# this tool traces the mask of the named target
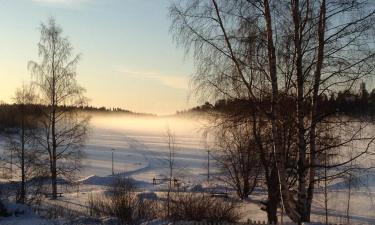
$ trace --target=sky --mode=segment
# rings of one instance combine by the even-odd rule
[[[0,100],[11,104],[16,88],[30,81],[31,75],[27,68],[28,60],[39,60],[37,46],[40,36],[40,23],[47,23],[48,17],[54,17],[56,21],[63,29],[63,35],[68,37],[74,48],[75,53],[80,53],[82,57],[77,69],[77,80],[87,90],[86,95],[90,100],[89,104],[94,106],[119,107],[137,112],[145,112],[159,114],[168,114],[196,105],[196,101],[189,98],[189,79],[194,69],[191,57],[184,54],[184,50],[177,47],[169,30],[171,21],[168,15],[169,0],[0,0]]]

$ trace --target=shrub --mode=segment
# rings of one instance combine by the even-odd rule
[[[172,202],[170,210],[170,216],[172,220],[177,221],[185,220],[188,221],[200,221],[204,220],[210,222],[237,222],[240,218],[237,208],[236,204],[228,200],[221,199],[212,197],[208,195],[204,194],[192,193],[180,193],[172,196]]]
[[[106,216],[116,217],[120,224],[135,224],[143,220],[149,220],[156,218],[158,205],[155,201],[137,197],[135,186],[131,180],[123,178],[116,178],[116,179],[111,186],[108,191],[107,195],[90,195],[88,201],[89,212],[91,216],[95,216],[99,217]]]
[[[87,206],[88,204],[88,212],[90,216],[100,217],[109,215],[110,213],[110,205],[108,199],[103,196],[98,194],[94,195],[95,194],[90,194],[88,197]]]
[[[109,191],[110,197],[109,201],[110,205],[111,215],[116,217],[124,224],[132,224],[134,218],[136,207],[136,203],[135,186],[131,180],[122,178],[116,178]]]

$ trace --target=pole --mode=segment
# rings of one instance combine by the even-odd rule
[[[327,153],[325,150],[325,159],[324,176],[324,195],[325,211],[325,224],[328,225],[328,203],[327,186]]]
[[[11,153],[11,157],[10,170],[10,178],[13,179],[13,149],[12,148],[10,149]]]
[[[208,148],[207,153],[208,153],[207,156],[207,166],[208,172],[207,170],[208,174],[207,172],[207,180],[209,185],[210,179],[210,156],[209,158],[210,154],[210,150]]]
[[[114,174],[114,149],[112,149],[112,177]]]

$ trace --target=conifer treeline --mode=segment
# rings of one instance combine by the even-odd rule
[[[8,104],[2,103],[4,104],[0,104],[0,131],[2,131],[6,128],[13,128],[18,127],[18,118],[20,113],[20,109],[21,105],[15,104]],[[101,107],[89,106],[76,107],[68,106],[64,106],[62,107],[58,107],[62,110],[70,111],[73,110],[77,110],[88,113],[121,113],[134,115],[149,116],[155,116],[151,114],[141,113],[136,113],[129,110],[123,109],[118,107],[114,108]],[[28,105],[24,105],[24,109],[28,116],[35,118],[33,121],[37,118],[43,117],[43,111],[47,106],[40,105],[36,104],[30,104]],[[37,125],[32,123],[28,126],[35,126]]]
[[[359,93],[341,92],[330,96],[324,95],[319,98],[319,110],[326,114],[330,114],[334,113],[338,115],[358,117],[363,116],[372,118],[375,117],[375,90],[370,93],[364,90]],[[234,109],[238,114],[240,110],[241,113],[251,112],[252,108],[259,107],[266,109],[271,106],[270,98],[265,97],[262,102],[257,102],[247,99],[222,99],[218,100],[213,104],[206,102],[203,104],[184,111],[177,111],[177,114],[194,113],[219,112],[232,114]],[[282,100],[284,107],[282,108],[292,111],[293,103],[295,99],[285,94]]]

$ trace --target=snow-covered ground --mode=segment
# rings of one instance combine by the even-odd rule
[[[204,125],[204,120],[184,118],[170,118],[166,117],[156,118],[129,117],[115,118],[102,116],[104,117],[92,117],[93,132],[87,146],[87,158],[84,162],[83,176],[95,175],[102,176],[111,174],[111,150],[114,149],[115,172],[125,173],[138,181],[141,186],[148,190],[155,190],[151,183],[153,177],[159,178],[165,176],[168,171],[166,159],[168,154],[166,131],[168,127],[175,133],[177,144],[176,165],[180,178],[186,183],[191,185],[201,183],[207,178],[207,154],[201,130]],[[352,215],[351,220],[361,223],[375,224],[375,202],[372,196],[375,192],[375,178],[371,177],[364,177],[361,187],[353,191],[350,211]],[[345,222],[347,197],[347,189],[339,188],[334,188],[329,195],[328,202],[331,216],[330,221],[340,223]],[[260,210],[260,204],[256,201],[266,197],[262,194],[258,194],[250,201],[244,204],[243,211],[243,217],[260,220],[266,220],[266,214]],[[313,210],[314,214],[312,218],[316,220],[323,220],[324,213],[323,194],[317,193],[314,202]],[[87,180],[99,185],[103,178],[95,177]]]
[[[81,178],[94,175],[99,176],[104,176],[112,174],[112,151],[114,156],[114,172],[123,174],[131,177],[139,181],[152,184],[152,179],[166,177],[168,174],[168,147],[167,128],[175,135],[175,175],[182,179],[186,182],[191,181],[198,181],[205,178],[207,173],[207,153],[204,148],[204,141],[201,128],[204,121],[197,119],[182,119],[163,117],[141,117],[121,116],[117,117],[105,116],[93,116],[91,122],[92,127],[90,137],[87,143],[85,151],[86,155],[83,161],[83,168],[80,174]]]
[[[198,184],[204,184],[207,177],[207,154],[205,142],[202,133],[205,120],[197,118],[122,116],[94,115],[91,121],[91,133],[85,149],[86,156],[83,162],[83,168],[79,175],[81,182],[78,192],[64,193],[64,197],[60,199],[62,203],[68,204],[72,207],[83,208],[90,193],[101,193],[112,180],[112,151],[114,158],[114,173],[133,178],[142,191],[159,191],[163,190],[163,185],[152,186],[153,178],[162,178],[168,176],[168,153],[167,130],[170,129],[175,135],[176,144],[175,165],[175,175],[187,189],[192,188]],[[351,214],[351,221],[362,224],[375,224],[375,174],[367,178],[367,184],[353,190],[350,210]],[[342,223],[346,221],[347,191],[344,184],[336,183],[330,190],[329,196],[330,222],[335,223]],[[267,197],[263,192],[257,192],[249,201],[243,202],[241,210],[244,219],[261,220],[266,220],[266,213],[261,211],[259,201]],[[324,210],[323,193],[317,192],[314,199],[312,220],[317,221],[324,221]]]
[[[120,173],[127,176],[132,176],[145,191],[156,191],[160,186],[152,187],[152,179],[165,177],[168,173],[167,157],[168,153],[166,132],[168,128],[176,135],[176,168],[177,177],[181,179],[185,185],[191,187],[197,184],[201,184],[207,178],[207,152],[205,148],[205,141],[202,135],[202,127],[206,124],[204,120],[196,118],[154,117],[147,118],[141,117],[119,117],[97,116],[92,118],[92,132],[86,148],[87,157],[84,161],[84,168],[81,174],[85,184],[96,185],[94,189],[85,189],[92,191],[96,188],[100,189],[100,185],[107,184],[111,181],[111,153],[114,148],[114,167],[115,173]],[[375,202],[373,198],[375,191],[375,180],[373,176],[363,178],[363,185],[358,189],[353,190],[350,210],[352,222],[375,224]],[[340,187],[339,183],[331,189],[328,199],[329,211],[331,222],[342,223],[346,221],[346,214],[347,192],[345,188]],[[243,204],[242,210],[244,218],[260,220],[266,220],[266,214],[260,210],[259,200],[266,197],[263,193],[258,193],[249,201]],[[314,200],[313,210],[314,214],[312,218],[316,221],[323,221],[324,212],[323,194],[317,193]]]

